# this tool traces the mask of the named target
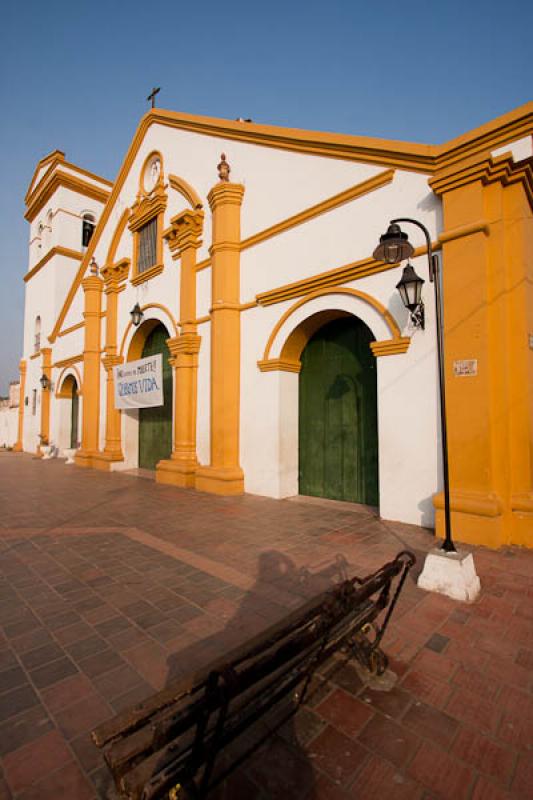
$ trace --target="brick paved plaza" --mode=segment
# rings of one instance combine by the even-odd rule
[[[406,546],[422,558],[434,543],[430,532],[410,526],[381,522],[367,509],[329,502],[299,499],[279,501],[253,496],[221,498],[161,485],[140,476],[100,473],[20,454],[0,453],[0,798],[32,799],[113,797],[107,770],[88,733],[110,716],[250,637],[341,577],[367,574]],[[483,585],[480,601],[469,606],[418,590],[411,575],[383,646],[399,679],[390,692],[364,686],[355,667],[339,658],[316,678],[311,697],[296,719],[248,762],[218,795],[226,798],[328,800],[467,798],[486,800],[531,797],[533,782],[533,553],[517,550],[494,552],[477,548],[475,562]]]

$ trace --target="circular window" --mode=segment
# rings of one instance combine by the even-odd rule
[[[161,160],[158,154],[154,154],[148,161],[144,170],[143,181],[145,192],[151,192],[155,187],[159,180],[161,172]]]

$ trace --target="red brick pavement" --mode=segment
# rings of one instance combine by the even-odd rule
[[[19,455],[0,453],[0,800],[112,797],[108,773],[89,737],[90,730],[113,714],[247,638],[343,575],[365,574],[407,546],[422,557],[434,542],[429,532],[410,526],[382,522],[366,509],[325,502],[272,500],[258,497],[215,498],[120,474],[105,475]],[[384,643],[398,682],[387,693],[363,684],[355,667],[339,658],[313,680],[313,691],[305,707],[215,795],[221,798],[329,800],[472,798],[478,800],[531,797],[533,730],[533,554],[518,549],[495,553],[479,547],[474,554],[483,589],[481,599],[470,607],[420,591],[410,578]]]

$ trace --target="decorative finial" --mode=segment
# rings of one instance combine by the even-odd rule
[[[221,182],[229,182],[229,176],[231,169],[229,165],[226,160],[226,154],[222,152],[221,156],[221,160],[217,167],[219,178]]]
[[[90,262],[89,267],[90,273],[95,276],[98,276],[99,270],[98,266],[93,256]]]

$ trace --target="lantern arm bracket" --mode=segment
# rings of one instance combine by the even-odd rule
[[[390,221],[391,224],[400,223],[409,223],[414,225],[420,229],[424,234],[426,241],[429,265],[429,276],[430,282],[433,282],[438,272],[438,267],[437,256],[433,253],[430,234],[427,228],[422,223],[415,219],[406,217],[404,218],[396,218]]]

